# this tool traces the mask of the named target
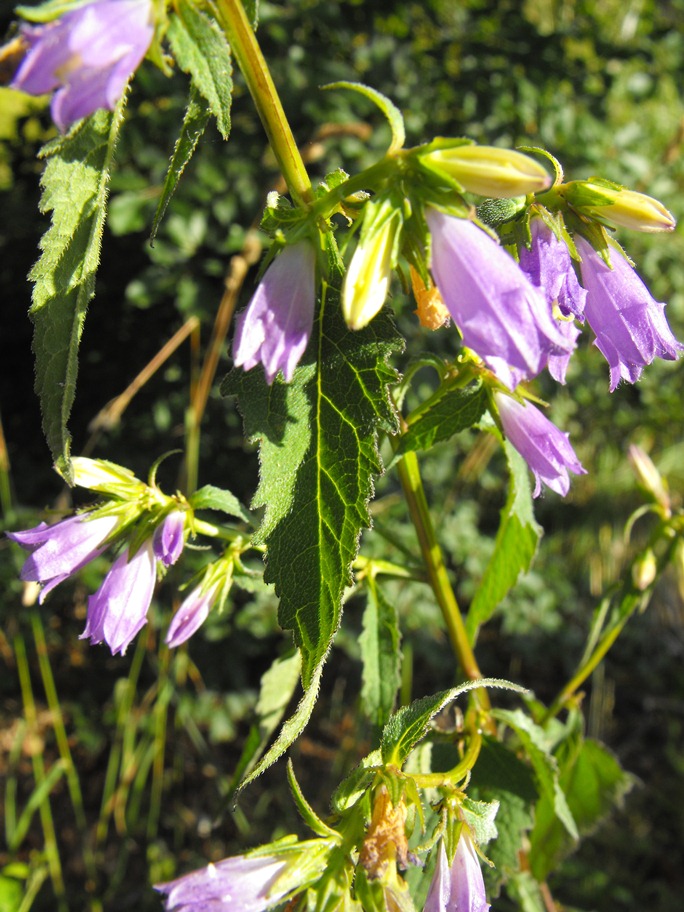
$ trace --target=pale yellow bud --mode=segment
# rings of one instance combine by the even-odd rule
[[[657,570],[657,562],[654,554],[651,549],[647,549],[647,551],[636,560],[632,567],[632,574],[634,585],[639,591],[643,591],[649,587],[655,579]]]
[[[509,198],[542,191],[550,187],[551,179],[544,167],[533,159],[517,151],[495,147],[475,145],[464,145],[451,148],[437,149],[421,156],[422,163],[453,178],[467,191],[487,198]]]
[[[124,489],[134,492],[138,492],[146,487],[131,471],[121,466],[104,460],[92,459],[85,457],[74,457],[71,461],[73,469],[73,480],[76,485],[96,491],[107,492],[118,492]]]
[[[651,494],[654,499],[663,509],[668,517],[671,511],[671,505],[666,483],[653,462],[645,451],[637,445],[631,444],[628,451],[628,457],[638,480],[642,487]]]
[[[676,223],[675,217],[657,199],[635,191],[604,186],[602,182],[589,180],[571,182],[563,186],[562,193],[569,203],[585,214],[593,217],[606,220],[620,226],[648,233],[674,230]]]
[[[365,327],[377,314],[386,300],[395,263],[396,236],[400,223],[400,218],[384,218],[374,230],[364,231],[352,258],[345,278],[342,293],[342,307],[344,319],[351,330],[359,330]]]

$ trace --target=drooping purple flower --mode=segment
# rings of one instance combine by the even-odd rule
[[[463,831],[460,836],[452,865],[449,866],[443,839],[440,843],[436,867],[426,900],[423,912],[486,912],[491,908],[487,901],[481,867],[472,841],[468,833]]]
[[[542,482],[556,492],[564,496],[569,492],[569,479],[568,470],[576,474],[586,473],[569,442],[568,435],[560,430],[538,409],[528,402],[522,403],[504,393],[495,391],[494,397],[505,436],[526,461],[534,474],[536,481],[533,497],[540,496]]]
[[[175,510],[165,516],[162,522],[155,531],[153,538],[153,546],[155,557],[167,567],[175,563],[182,553],[185,541],[185,511]]]
[[[233,355],[236,366],[249,370],[259,363],[263,364],[267,381],[271,385],[280,369],[288,383],[292,378],[293,373],[308,344],[312,329],[315,303],[315,252],[310,242],[302,241],[283,249],[266,271],[245,311],[238,316],[233,347]]]
[[[92,518],[90,513],[81,513],[51,525],[40,523],[37,527],[22,532],[8,533],[9,537],[30,552],[21,570],[21,580],[42,583],[42,588],[39,599],[41,603],[49,591],[97,557],[105,550],[103,543],[115,530],[121,519],[116,514]]]
[[[183,601],[170,623],[166,638],[166,642],[169,648],[175,648],[187,640],[196,632],[206,619],[219,591],[219,581],[204,591],[201,585],[194,588]]]
[[[633,383],[639,379],[644,367],[658,357],[668,360],[675,360],[684,348],[673,335],[664,313],[665,304],[655,301],[637,274],[619,250],[610,248],[612,270],[587,240],[577,234],[574,241],[582,259],[581,271],[583,283],[587,290],[586,317],[596,337],[595,343],[610,365],[610,391],[614,390],[622,378]]]
[[[92,644],[107,642],[113,655],[117,653],[124,654],[129,644],[145,624],[156,581],[156,563],[152,540],[148,539],[131,558],[128,548],[119,556],[105,577],[98,591],[88,599],[86,628],[80,638],[88,638]]]
[[[95,0],[91,3],[66,13],[60,18],[42,25],[24,27],[21,33],[29,45],[29,49],[12,82],[12,87],[33,95],[43,95],[56,89],[51,105],[52,118],[62,133],[77,120],[101,108],[113,109],[125,89],[126,84],[146,53],[154,34],[153,8],[152,0]]]
[[[534,285],[540,288],[550,306],[557,303],[564,316],[572,315],[583,321],[587,292],[579,283],[567,245],[552,230],[541,218],[533,218],[530,223],[531,247],[521,246],[519,250],[519,266]]]
[[[425,214],[432,238],[432,270],[435,281],[447,307],[462,334],[464,345],[478,354],[503,383],[513,389],[520,380],[533,377],[545,367],[550,355],[571,351],[572,347],[559,328],[544,297],[529,281],[512,257],[481,229],[466,219],[452,217],[430,208]]]
[[[155,885],[155,889],[165,896],[165,907],[168,912],[262,912],[279,903],[286,894],[277,888],[277,880],[287,866],[287,862],[282,858],[271,855],[258,856],[235,856],[218,862],[167,883]]]

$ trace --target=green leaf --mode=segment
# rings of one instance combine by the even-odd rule
[[[556,759],[551,752],[550,740],[546,731],[535,723],[523,711],[493,710],[492,714],[496,719],[505,723],[515,731],[534,770],[541,793],[550,803],[556,818],[560,821],[574,842],[580,839],[576,823],[568,805],[566,796],[559,782],[558,765]]]
[[[161,221],[183,173],[192,156],[209,120],[210,112],[196,87],[192,85],[190,91],[188,102],[180,134],[175,144],[155,214],[149,240],[154,242]]]
[[[382,756],[380,750],[375,750],[363,758],[360,763],[340,784],[333,795],[331,801],[331,806],[336,813],[342,813],[348,810],[361,799],[375,778],[377,770],[382,767]]]
[[[99,111],[79,124],[72,132],[49,143],[40,153],[48,161],[41,180],[43,191],[40,206],[42,212],[52,212],[51,225],[41,241],[41,255],[30,273],[30,279],[35,283],[30,314],[34,324],[33,348],[36,360],[35,388],[41,403],[44,433],[58,467],[65,479],[70,480],[70,438],[67,423],[74,400],[78,365],[78,349],[88,304],[94,294],[95,276],[99,261],[111,162],[115,143],[122,120],[123,101],[114,112]]]
[[[501,679],[482,678],[478,680],[465,682],[457,687],[417,700],[397,711],[389,720],[382,733],[381,750],[383,763],[401,767],[414,747],[420,742],[427,732],[431,721],[445,706],[464,693],[479,687],[508,689],[521,693],[525,692],[524,688]]]
[[[534,517],[528,468],[522,456],[506,441],[504,445],[510,471],[509,490],[506,504],[502,510],[494,550],[472,602],[466,620],[466,629],[471,644],[475,642],[479,627],[489,619],[502,600],[518,580],[519,576],[530,568],[542,531]]]
[[[376,443],[378,430],[394,431],[396,418],[386,388],[396,377],[384,359],[402,344],[389,318],[378,316],[368,328],[352,334],[342,320],[337,292],[325,285],[320,314],[315,324],[309,348],[291,383],[278,381],[267,387],[261,368],[249,372],[235,371],[224,381],[223,392],[238,395],[248,439],[260,442],[260,483],[251,506],[267,508],[256,538],[268,545],[265,581],[274,583],[280,599],[279,622],[284,629],[292,629],[303,656],[302,679],[306,691],[339,626],[342,593],[351,580],[350,567],[357,554],[360,530],[371,523],[367,505],[373,491],[372,476],[382,470]]]
[[[392,135],[392,142],[388,150],[388,154],[400,150],[405,144],[405,128],[402,114],[395,104],[388,98],[378,91],[364,84],[345,81],[339,81],[323,86],[324,89],[333,89],[344,88],[352,90],[364,95],[379,107],[388,121]]]
[[[560,784],[567,797],[568,805],[582,837],[591,832],[621,801],[634,782],[634,778],[624,771],[611,753],[599,743],[590,739],[583,740],[579,735],[579,739],[563,743],[556,754],[560,769]],[[560,861],[575,848],[575,843],[569,838],[566,830],[557,818],[552,804],[545,795],[537,807],[535,825],[530,838],[531,846],[529,855],[531,871],[538,880],[545,880],[550,872],[555,869]]]
[[[242,783],[240,787],[240,792],[270,766],[278,760],[299,736],[305,727],[309,720],[317,699],[325,656],[313,671],[309,685],[305,688],[303,696],[295,712],[284,724],[276,740],[250,774]]]
[[[540,885],[528,871],[521,871],[512,878],[506,885],[508,895],[516,903],[520,912],[548,912],[548,907],[541,892]]]
[[[400,634],[396,607],[385,599],[374,575],[369,575],[367,583],[368,598],[363,618],[363,630],[359,638],[359,643],[363,665],[361,699],[362,710],[374,724],[381,727],[386,723],[394,706],[396,695],[400,685],[400,667],[401,663]]]
[[[178,5],[179,15],[170,15],[167,36],[179,67],[191,77],[192,83],[207,104],[211,112],[216,118],[218,128],[224,139],[228,139],[231,127],[232,73],[231,52],[225,36],[218,24],[186,0],[182,0]]]
[[[92,0],[47,0],[47,2],[34,6],[28,6],[20,5],[15,8],[16,14],[29,21],[39,23],[49,22],[62,16],[67,13],[92,2]]]
[[[481,384],[475,384],[462,389],[455,389],[445,385],[419,410],[408,417],[408,430],[401,436],[396,453],[397,457],[407,452],[425,450],[476,424],[482,416],[487,406],[487,396]]]
[[[249,512],[232,492],[210,485],[205,485],[194,493],[189,500],[190,504],[194,510],[207,509],[218,510],[228,515],[242,519],[246,523],[253,524],[254,519]]]
[[[534,821],[533,809],[539,795],[530,767],[519,759],[513,751],[494,739],[484,737],[480,754],[473,770],[468,789],[469,794],[481,800],[499,802],[499,808],[496,818],[497,838],[487,846],[487,854],[494,865],[492,869],[485,868],[484,873],[488,894],[492,898],[497,897],[502,882],[507,882],[520,868],[520,848],[527,834],[532,828]]]

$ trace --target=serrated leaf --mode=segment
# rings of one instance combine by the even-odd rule
[[[520,869],[520,847],[534,823],[533,810],[539,796],[532,772],[513,752],[496,740],[484,736],[480,753],[472,773],[468,788],[468,793],[482,800],[498,801],[500,805],[496,818],[497,838],[487,846],[487,855],[494,864],[494,868],[485,868],[484,873],[488,894],[492,899],[498,895],[502,881],[505,882]]]
[[[567,797],[568,805],[581,835],[589,834],[618,805],[635,780],[622,769],[613,755],[601,744],[591,739],[587,739],[574,743],[564,742],[556,754],[560,768],[560,784]],[[545,795],[537,806],[535,824],[530,839],[531,846],[529,856],[531,870],[538,880],[545,880],[550,872],[555,869],[560,861],[576,847],[557,818],[551,803]]]
[[[150,235],[150,242],[154,242],[161,221],[183,173],[190,160],[205,129],[210,116],[210,111],[196,88],[191,86],[188,102],[182,126],[171,157],[154,218]]]
[[[232,73],[232,62],[230,48],[223,32],[216,22],[186,0],[177,4],[179,15],[170,15],[167,36],[177,62],[181,69],[191,76],[192,83],[205,101],[216,118],[218,128],[224,139],[228,139],[231,127]]]
[[[284,724],[276,740],[249,775],[240,785],[240,792],[250,783],[281,757],[300,735],[310,718],[317,699],[325,656],[313,671],[310,681],[295,712]]]
[[[58,467],[65,479],[70,480],[70,437],[67,424],[75,396],[79,345],[88,304],[94,294],[96,270],[99,264],[102,232],[104,225],[109,174],[115,142],[122,122],[123,100],[114,112],[99,111],[79,124],[74,131],[49,143],[40,154],[48,161],[40,183],[43,189],[40,206],[41,212],[52,212],[51,225],[40,243],[42,253],[29,275],[34,284],[30,315],[34,325],[33,348],[36,360],[35,388],[41,403],[44,433]]]
[[[493,710],[492,714],[496,719],[505,723],[515,731],[534,770],[541,793],[550,803],[556,817],[561,823],[575,842],[580,838],[575,821],[568,805],[566,796],[560,784],[557,761],[551,752],[549,740],[546,732],[521,710]]]
[[[424,410],[421,408],[415,418],[408,417],[408,430],[401,435],[396,453],[397,457],[407,452],[425,450],[476,424],[482,416],[487,406],[487,397],[481,383],[461,389],[442,387]]]
[[[249,524],[253,524],[253,518],[232,492],[212,485],[206,485],[199,489],[191,496],[189,501],[194,510],[205,509],[217,510],[234,517],[241,519]]]
[[[488,620],[506,595],[515,584],[521,574],[529,570],[543,530],[535,521],[533,509],[528,467],[523,458],[506,440],[504,445],[510,473],[507,502],[502,510],[493,552],[471,604],[466,620],[466,630],[471,644],[475,642],[479,627]]]
[[[367,582],[367,602],[363,617],[363,630],[359,638],[362,666],[361,704],[366,715],[376,726],[381,727],[386,723],[394,707],[395,698],[400,685],[400,667],[401,663],[400,634],[396,607],[385,598],[378,586],[376,578],[370,575]]]
[[[314,672],[326,654],[339,624],[342,593],[351,580],[350,567],[356,556],[361,529],[369,524],[368,502],[373,492],[372,476],[382,470],[376,443],[378,430],[394,431],[396,418],[386,390],[396,375],[384,360],[402,344],[390,320],[382,315],[364,330],[352,334],[342,321],[338,293],[324,284],[320,314],[315,324],[310,345],[290,384],[277,380],[267,387],[261,369],[248,372],[234,371],[224,383],[224,392],[238,395],[248,439],[260,442],[260,482],[251,507],[267,508],[256,539],[267,544],[266,582],[273,582],[280,597],[279,622],[284,629],[292,629],[303,656],[302,681],[307,690]]]
[[[401,767],[411,751],[420,742],[427,732],[431,721],[443,708],[459,696],[478,687],[509,689],[521,693],[525,692],[524,688],[501,679],[482,678],[478,680],[465,682],[457,687],[417,700],[397,711],[389,720],[382,733],[381,744],[382,759],[385,764]]]

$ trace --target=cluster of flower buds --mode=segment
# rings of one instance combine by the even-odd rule
[[[547,369],[555,380],[565,384],[567,368],[583,323],[588,323],[609,366],[611,392],[621,380],[635,382],[655,357],[674,361],[684,348],[673,335],[664,314],[664,304],[655,301],[619,247],[604,228],[620,225],[651,232],[673,229],[675,220],[657,200],[598,179],[563,183],[558,166],[555,184],[543,165],[521,152],[475,145],[463,140],[439,139],[425,146],[388,156],[387,172],[374,194],[362,204],[360,236],[347,270],[342,290],[342,312],[350,329],[360,330],[374,318],[387,299],[392,275],[402,254],[410,263],[413,286],[427,326],[439,327],[450,317],[460,332],[463,348],[488,370],[492,410],[505,435],[527,461],[536,478],[535,497],[543,484],[564,495],[569,489],[568,473],[585,472],[565,435],[551,424],[518,387]],[[315,309],[316,261],[311,241],[300,241],[286,247],[267,271],[250,304],[239,320],[234,351],[237,364],[249,368],[262,361],[270,384],[280,369],[289,381],[310,337]],[[506,245],[489,224],[479,220],[464,193],[487,197],[489,203],[502,200],[494,220]]]

